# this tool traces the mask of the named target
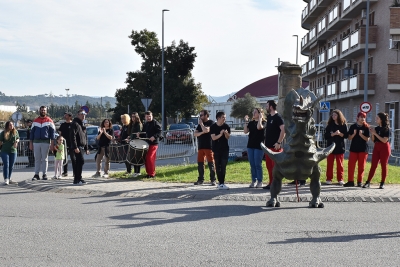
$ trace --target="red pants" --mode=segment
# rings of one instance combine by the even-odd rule
[[[150,145],[146,156],[145,162],[145,166],[147,175],[154,176],[156,175],[155,168],[156,156],[156,152],[158,148],[158,146],[156,145]]]
[[[389,157],[391,153],[391,150],[389,142],[384,143],[380,142],[375,142],[374,146],[371,163],[371,168],[369,172],[368,179],[368,181],[371,181],[375,173],[378,164],[380,161],[382,170],[381,177],[381,182],[385,182],[387,175],[387,168]]]
[[[267,171],[268,169],[269,179],[269,184],[271,184],[273,180],[272,172],[275,164],[273,160],[269,158],[267,154],[265,156]],[[284,150],[281,148],[277,150],[276,149],[272,147],[273,148],[268,148],[271,150],[275,152],[281,152]]]
[[[348,181],[350,182],[354,182],[354,178],[355,166],[358,160],[358,170],[357,181],[358,183],[362,183],[365,167],[366,161],[368,157],[368,153],[364,152],[352,152],[350,151],[348,163]]]
[[[327,168],[326,173],[327,181],[332,181],[333,177],[333,167],[335,159],[336,159],[337,171],[337,180],[339,181],[343,181],[343,175],[344,171],[343,168],[344,154],[329,154],[327,158]]]

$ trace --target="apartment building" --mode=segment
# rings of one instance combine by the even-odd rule
[[[309,58],[308,62],[302,66],[302,77],[305,81],[309,81],[310,89],[318,95],[324,95],[323,101],[329,101],[331,109],[340,109],[349,122],[355,122],[360,105],[364,100],[364,74],[368,74],[368,101],[372,106],[372,111],[368,114],[367,121],[374,124],[375,115],[380,112],[386,112],[390,115],[392,129],[400,129],[400,51],[400,7],[391,7],[395,4],[393,0],[369,0],[370,4],[369,14],[367,14],[367,0],[304,0],[307,4],[302,12],[301,19],[302,27],[309,32],[301,40],[301,53]],[[366,40],[366,16],[369,16],[368,53],[368,67],[366,72],[364,68]],[[323,120],[328,118],[321,113],[316,120]]]

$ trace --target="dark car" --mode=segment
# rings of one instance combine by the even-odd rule
[[[188,143],[192,142],[192,132],[190,126],[187,124],[171,124],[168,131],[167,130],[166,139],[166,144],[175,143]]]
[[[89,126],[86,128],[88,141],[88,146],[90,150],[95,149],[97,149],[98,145],[97,139],[96,138],[100,131],[100,127],[96,126]]]
[[[113,124],[112,127],[113,127],[114,135],[116,139],[119,139],[121,131],[121,129],[120,125],[116,124]]]

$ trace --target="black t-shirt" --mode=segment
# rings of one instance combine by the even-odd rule
[[[228,139],[226,139],[225,135],[222,135],[219,139],[215,140],[212,141],[212,151],[215,152],[229,151]],[[215,123],[210,127],[210,134],[219,135],[222,129],[223,130],[227,130],[230,135],[231,132],[230,127],[225,123],[220,126]]]
[[[201,135],[197,137],[198,143],[198,149],[211,149],[212,147],[212,141],[210,132]],[[214,122],[213,120],[209,120],[205,122],[203,122],[203,123],[205,127],[209,127],[214,124]],[[198,132],[202,132],[202,128],[201,128],[200,124],[199,124],[196,129]]]
[[[264,141],[265,139],[265,131],[267,123],[267,121],[262,121],[262,123],[263,129],[259,130],[258,128],[257,130],[258,121],[253,120],[248,123],[247,127],[249,131],[248,141],[247,148],[261,149],[260,143]]]
[[[377,126],[376,128],[375,126],[375,130],[378,135],[383,138],[385,137],[389,138],[390,133],[388,129],[386,128],[382,128],[384,127]],[[375,136],[374,140],[375,144],[377,142],[382,142]]]
[[[99,147],[102,147],[109,146],[111,140],[109,138],[108,139],[106,135],[102,134],[101,134],[98,144]],[[114,132],[112,128],[108,129],[106,129],[107,134],[112,135],[110,136],[114,136]]]
[[[356,134],[355,135],[351,141],[350,150],[352,152],[368,152],[368,146],[367,142],[363,139],[361,137],[359,134],[359,131],[362,131],[363,135],[367,137],[370,137],[369,128],[363,125],[359,126],[356,122],[355,124],[351,125],[348,132],[348,135],[352,135],[354,134],[354,130],[356,130]]]
[[[267,117],[267,124],[265,132],[265,146],[269,148],[273,147],[275,143],[279,141],[280,132],[281,132],[280,126],[284,124],[283,120],[279,113],[274,114],[273,117],[270,113]]]
[[[328,125],[327,125],[324,136],[327,141],[327,146],[329,146],[333,143],[335,143],[335,147],[332,153],[333,154],[344,154],[345,152],[345,143],[344,138],[345,140],[348,136],[347,126],[345,124],[341,125],[339,125],[333,122],[332,124]],[[339,136],[340,135],[331,136],[331,134],[337,131],[338,129],[343,135],[343,137]]]
[[[60,125],[59,130],[61,132],[61,136],[63,136],[66,141],[68,147],[70,147],[70,140],[69,135],[70,137],[69,130],[70,132],[71,123],[65,122]]]

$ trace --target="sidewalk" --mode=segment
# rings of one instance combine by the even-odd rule
[[[248,188],[248,184],[227,184],[231,190],[217,190],[215,186],[207,184],[200,186],[184,183],[172,183],[154,182],[149,179],[142,181],[125,180],[109,178],[91,178],[92,171],[83,172],[84,180],[88,182],[88,185],[77,186],[72,184],[72,177],[66,177],[60,180],[49,180],[31,181],[32,176],[32,172],[20,171],[13,172],[13,179],[18,182],[18,186],[20,187],[43,192],[66,193],[71,194],[84,194],[90,196],[123,197],[144,198],[179,199],[206,200],[260,201],[265,202],[270,198],[269,190]],[[322,185],[321,196],[323,202],[400,202],[400,185],[387,185],[384,190],[380,190],[377,183],[373,183],[370,189],[364,189],[356,187],[350,188],[346,188],[336,185]],[[279,197],[280,202],[297,202],[296,190],[295,186],[284,184]],[[299,187],[299,195],[302,202],[307,202],[311,200],[311,194],[309,188],[309,184],[303,187]]]

